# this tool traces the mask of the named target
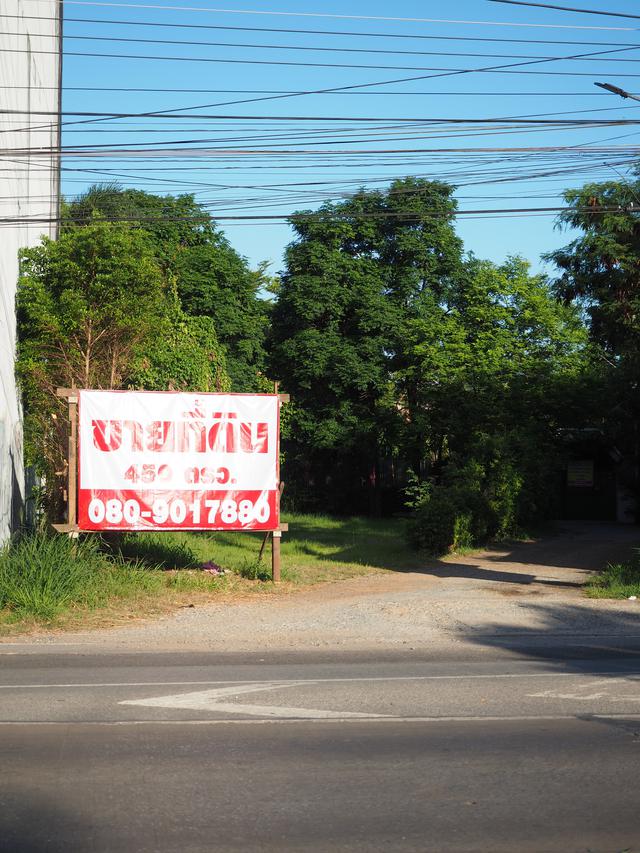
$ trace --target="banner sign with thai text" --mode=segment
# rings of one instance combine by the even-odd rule
[[[279,397],[275,395],[221,394],[81,390],[79,394],[79,468],[78,525],[81,530],[273,530],[279,527],[278,479],[279,427]]]

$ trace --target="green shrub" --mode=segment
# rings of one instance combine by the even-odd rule
[[[458,550],[462,548],[472,547],[474,543],[473,528],[473,517],[471,512],[457,512],[454,518],[452,545],[454,549]]]
[[[471,488],[463,488],[457,485],[433,484],[427,483],[420,498],[413,504],[413,512],[408,525],[409,538],[415,547],[437,555],[462,548],[471,547],[482,537],[479,528],[482,516],[476,511],[477,496]]]
[[[529,471],[549,470],[537,445],[526,436],[492,436],[478,433],[470,444],[466,455],[452,454],[439,479],[420,483],[414,480],[407,491],[408,505],[412,511],[408,529],[412,544],[431,553],[440,554],[465,547],[472,547],[493,538],[502,538],[518,534],[524,525],[540,517],[544,490],[548,488],[549,478],[529,476]]]

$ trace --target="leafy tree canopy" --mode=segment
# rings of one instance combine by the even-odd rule
[[[193,195],[159,196],[138,190],[123,190],[117,184],[95,185],[65,208],[66,228],[90,223],[97,217],[117,221],[135,230],[147,233],[157,261],[169,278],[174,280],[183,310],[188,314],[211,317],[219,340],[223,344],[227,358],[227,368],[235,390],[257,390],[265,381],[261,379],[264,369],[264,340],[268,316],[268,303],[259,295],[267,281],[265,264],[254,271],[250,269],[245,259],[236,252],[217,228],[206,209],[196,202]]]
[[[579,229],[582,233],[565,247],[544,256],[558,266],[560,273],[555,285],[560,297],[581,307],[588,318],[592,337],[611,358],[636,357],[640,342],[640,180],[628,182],[610,182],[591,184],[565,192],[565,200],[570,207],[559,218],[559,225]]]
[[[291,439],[287,444],[289,458],[305,479],[313,478],[317,488],[340,493],[344,499],[363,482],[375,483],[380,455],[394,446],[401,419],[391,368],[402,346],[403,326],[408,317],[418,313],[428,294],[446,292],[461,269],[461,244],[450,225],[455,206],[448,186],[415,178],[394,182],[388,191],[373,192],[361,191],[345,202],[324,204],[318,212],[301,212],[290,219],[297,238],[287,249],[285,270],[282,276],[273,313],[270,346],[272,371],[292,394],[296,405],[291,418]],[[336,484],[343,475],[349,482],[344,489]]]
[[[581,233],[565,247],[545,256],[557,265],[560,274],[555,282],[556,293],[566,302],[578,306],[587,320],[592,344],[592,363],[585,398],[590,404],[584,408],[585,420],[591,428],[599,429],[633,463],[627,462],[637,473],[637,461],[640,456],[640,391],[638,385],[640,366],[640,185],[640,166],[633,179],[590,184],[565,192],[565,199],[569,207],[560,217],[559,226],[577,228]],[[635,473],[633,487],[637,492],[639,484]]]
[[[474,432],[519,429],[531,421],[550,429],[562,409],[556,396],[565,376],[574,379],[583,367],[587,335],[576,311],[557,302],[544,276],[529,276],[527,263],[515,257],[501,266],[471,258],[456,290],[445,303],[433,300],[430,310],[406,324],[405,364],[397,374],[398,385],[407,403],[407,431],[416,444],[414,453],[425,462],[442,460],[442,455],[452,450],[463,452],[472,444]]]

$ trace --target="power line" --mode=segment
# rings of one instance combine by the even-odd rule
[[[501,163],[500,166],[493,166],[483,165],[482,156],[474,153],[466,152],[464,156],[465,164],[464,168],[455,166],[455,159],[454,155],[448,154],[433,154],[417,153],[411,149],[404,150],[398,149],[396,153],[390,155],[386,150],[381,152],[381,156],[378,159],[376,165],[379,165],[383,160],[391,161],[395,158],[409,162],[408,158],[414,157],[418,157],[424,160],[426,156],[432,160],[437,156],[445,158],[443,162],[447,164],[443,167],[452,174],[460,175],[463,171],[471,176],[474,175],[477,177],[472,178],[471,183],[474,184],[495,180],[496,177],[501,175],[505,179],[520,181],[545,175],[545,168],[539,168],[540,160],[535,161],[538,166],[537,174],[531,174],[532,170],[529,168],[528,174],[523,174],[525,164],[523,160],[516,168],[516,173],[512,176],[509,174],[505,175],[504,167]],[[214,166],[215,169],[218,163],[225,162],[231,164],[235,162],[239,164],[245,159],[245,165],[240,165],[237,167],[232,166],[231,168],[238,168],[248,175],[252,169],[254,164],[259,169],[263,168],[268,169],[278,169],[283,168],[288,169],[303,168],[318,168],[325,164],[321,162],[323,154],[319,151],[313,153],[311,157],[312,152],[301,152],[303,159],[303,163],[308,164],[310,159],[314,160],[317,166],[298,166],[301,158],[288,155],[285,157],[279,154],[274,162],[272,153],[266,151],[246,152],[240,152],[229,151],[222,154],[222,161],[218,157],[216,152],[217,162]],[[234,209],[237,210],[248,206],[255,209],[251,212],[256,212],[255,208],[258,204],[258,200],[251,198],[257,193],[246,193],[244,197],[240,197],[239,193],[235,193],[233,198],[229,201],[229,192],[227,192],[227,197],[226,201],[216,202],[216,204],[232,204]],[[353,174],[358,174],[358,169],[365,168],[366,162],[371,162],[372,157],[370,153],[361,152],[353,152],[353,155],[349,157],[349,161],[356,170]],[[299,93],[277,92],[223,92],[219,93],[214,94],[249,95],[259,94],[294,96],[299,96]],[[573,163],[569,169],[546,169],[546,174],[577,174],[575,163]],[[474,124],[462,122],[457,122],[458,126],[463,133],[468,133],[467,128],[478,128],[483,129],[481,125],[481,120],[477,120]],[[334,92],[328,92],[325,94],[375,94],[371,91],[363,91],[359,89],[350,89]],[[505,118],[503,119],[492,119],[490,123],[492,132],[503,130],[506,132],[512,132],[512,130],[498,127],[500,120],[504,123],[509,120]],[[565,122],[554,122],[546,121],[546,128],[555,130],[557,128],[568,129],[569,125]],[[579,125],[577,123],[570,126],[575,127],[584,127],[609,126],[601,122],[597,124],[593,121],[583,120],[583,124]],[[453,74],[460,73],[467,74],[476,69],[440,69],[446,74]],[[330,161],[332,169],[337,167],[336,161],[340,160],[344,163],[346,169],[345,157],[339,156],[339,151],[335,154],[331,154],[332,159]],[[200,116],[182,116],[176,116],[182,126],[188,121],[200,120]],[[529,119],[528,123],[522,122],[518,122],[519,126],[530,128],[535,126],[542,127],[543,122],[534,122]],[[189,151],[185,152],[184,156],[192,158],[192,162],[197,162],[197,158],[203,156],[199,148],[197,155]],[[543,210],[531,210],[518,215],[550,215]],[[275,196],[281,197],[282,190],[275,190],[271,192],[271,202],[281,204],[277,202]],[[159,152],[163,162],[167,162],[168,158],[172,156],[173,152]],[[592,164],[584,167],[584,169],[590,169],[592,175],[594,169],[602,169],[602,164]],[[498,211],[494,214],[488,213],[482,215],[498,217],[516,214],[502,213]],[[284,164],[283,166],[279,165],[275,166],[268,165],[260,166],[260,162],[267,163],[268,159],[275,163]],[[438,125],[434,122],[428,123],[424,122],[421,127],[428,128],[433,128]],[[417,132],[413,129],[421,126],[418,122],[406,122],[412,125],[412,133]],[[250,119],[244,116],[234,119],[235,122],[246,122]],[[374,84],[373,88],[379,88],[387,84],[385,80],[377,86]],[[232,220],[237,225],[243,224],[244,220]],[[90,87],[78,87],[76,91],[83,91]],[[590,156],[602,157],[601,153],[595,152]],[[550,94],[556,96],[561,94],[554,91],[551,93],[543,93],[546,95]],[[211,186],[203,184],[193,184],[194,189],[200,186]],[[549,155],[542,155],[545,159],[545,166],[549,159]],[[355,123],[343,121],[342,123],[353,126]],[[194,144],[203,145],[203,140],[199,140]],[[208,194],[213,190],[201,190],[200,193],[204,192]],[[257,192],[262,193],[267,192],[259,187]],[[247,226],[251,225],[252,219],[245,222]],[[283,220],[266,220],[267,223],[271,222],[282,221]],[[210,119],[206,119],[206,121],[215,121],[215,116]],[[513,171],[512,167],[508,167],[508,174]],[[111,118],[109,113],[101,118]],[[215,133],[218,137],[220,134],[217,127]],[[203,42],[197,42],[196,45],[207,44]],[[619,160],[622,155],[618,152],[617,159]],[[396,94],[398,93],[389,92],[384,95]],[[172,169],[170,165],[167,165],[166,170]],[[514,95],[519,95],[525,93],[510,93]],[[459,96],[467,93],[455,93]],[[373,156],[377,156],[377,152],[372,152]],[[487,176],[486,179],[481,179],[480,176]],[[154,151],[153,158],[158,157]],[[551,57],[550,61],[559,58]],[[485,122],[485,126],[489,126],[489,122]],[[331,132],[338,133],[334,128]],[[138,116],[132,116],[132,118],[138,119]],[[386,121],[386,119],[379,119],[379,121]],[[377,131],[379,124],[375,124]],[[509,157],[503,159],[508,162]],[[203,175],[203,179],[207,180],[207,177]],[[324,129],[318,132],[325,133]],[[468,165],[471,157],[471,166]],[[157,181],[162,181],[162,178],[158,178]],[[93,116],[93,118],[100,118],[99,116]],[[418,50],[413,52],[418,55]],[[263,48],[268,49],[267,44]],[[118,131],[124,128],[120,126]],[[301,133],[297,134],[301,139]],[[148,158],[146,162],[152,162]],[[274,177],[278,173],[274,171]],[[515,122],[508,122],[513,125]],[[263,220],[256,220],[257,223]],[[400,55],[400,51],[395,52]],[[568,95],[564,97],[574,97]],[[407,138],[405,133],[403,138]],[[633,156],[630,152],[628,156]],[[153,40],[146,40],[149,41],[153,43]],[[317,128],[318,123],[314,124]],[[188,25],[192,27],[197,25]],[[427,93],[431,95],[436,93]],[[147,178],[140,180],[149,180]],[[634,46],[626,45],[633,48]],[[261,49],[257,45],[257,49]],[[525,57],[529,59],[533,57]],[[575,117],[572,121],[576,121]],[[532,156],[528,154],[524,156]],[[408,52],[404,51],[405,55]],[[212,191],[217,193],[217,190]],[[632,149],[625,149],[631,151]],[[183,154],[180,153],[181,158]],[[169,41],[168,38],[165,42]],[[372,56],[374,55],[372,50]]]
[[[107,36],[75,35],[65,34],[65,40],[82,40],[108,42],[189,46],[242,48],[244,49],[279,50],[310,52],[322,52],[391,55],[426,56],[438,56],[472,58],[545,59],[555,59],[555,57],[535,55],[478,53],[443,51],[427,51],[386,49],[312,46],[281,45],[252,43],[222,42],[209,42],[193,40],[159,39]],[[625,62],[640,62],[640,60],[634,59],[601,57],[596,61]],[[17,36],[24,35],[21,33],[0,31],[0,35]],[[43,34],[37,38],[49,37],[57,40],[57,34]],[[575,61],[587,61],[588,57],[577,57]],[[629,45],[629,49],[640,48],[640,44]],[[347,67],[363,67],[361,66],[343,66]],[[363,66],[367,67],[380,67],[378,66]]]
[[[100,158],[107,156],[137,158],[143,156],[149,158],[183,156],[181,155],[207,157],[220,155],[233,156],[311,156],[360,156],[377,157],[383,154],[414,154],[467,153],[477,154],[507,152],[530,153],[543,153],[574,152],[582,154],[584,150],[578,146],[540,146],[508,147],[452,148],[378,149],[344,150],[337,149],[295,151],[275,149],[214,148],[210,147],[204,148],[127,149],[123,150],[118,146],[113,146],[112,150],[87,145],[61,148],[47,147],[0,149],[2,155],[21,155],[32,153],[42,156],[58,155],[63,156]],[[594,148],[589,150],[596,153],[609,152],[611,148]],[[638,146],[626,146],[630,154],[639,152]],[[194,144],[203,142],[203,140],[194,140]]]
[[[496,90],[478,92],[430,91],[387,91],[327,92],[323,94],[346,95],[402,96],[491,97],[595,97],[602,98],[606,96],[598,92],[582,92],[576,91],[568,92],[546,91],[522,92],[507,92]],[[65,86],[65,92],[77,91],[98,92],[121,92],[146,94],[153,93],[191,93],[214,94],[258,94],[297,95],[296,91],[284,90],[265,90],[178,88],[116,87]],[[18,85],[3,85],[1,89],[14,90],[28,90],[33,87]],[[57,87],[40,86],[39,90],[57,90]]]
[[[164,11],[193,12],[204,12],[222,14],[269,16],[292,17],[308,17],[350,20],[368,20],[391,21],[410,23],[438,23],[491,26],[566,29],[613,30],[632,30],[633,28],[593,26],[542,24],[469,20],[443,19],[410,17],[403,17],[335,14],[312,12],[299,12],[264,10],[231,9],[223,8],[194,7],[108,2],[96,2],[96,0],[65,0],[65,6],[75,5],[135,9],[152,9]]]
[[[148,115],[161,115],[178,112],[185,109],[201,109],[245,103],[250,103],[333,92],[370,88],[376,86],[461,75],[472,73],[481,73],[546,74],[570,76],[584,76],[583,72],[543,72],[513,71],[513,69],[528,65],[534,65],[583,57],[622,52],[637,48],[626,48],[577,54],[568,56],[531,60],[472,69],[436,69],[439,73],[412,77],[398,78],[389,80],[312,90],[282,95],[275,95],[206,104],[156,111],[150,111]],[[165,57],[132,57],[125,55],[102,54],[98,56],[119,57],[117,58],[168,59]],[[222,60],[228,62],[236,62],[244,64],[257,64],[248,60]],[[274,65],[295,64],[269,61],[264,61],[257,63]],[[208,58],[194,61],[220,62],[221,60]],[[96,56],[97,54],[74,53],[70,55]],[[618,74],[627,77],[640,75]],[[87,118],[86,123],[95,121]]]
[[[413,142],[420,140],[453,139],[487,136],[494,137],[498,135],[529,133],[547,133],[559,130],[575,130],[580,128],[557,126],[551,127],[512,127],[484,128],[478,131],[473,131],[468,128],[452,131],[441,130],[436,133],[399,133],[384,135],[378,133],[365,135],[354,138],[341,137],[336,139],[327,138],[328,131],[319,132],[321,139],[314,138],[319,133],[309,134],[289,134],[253,136],[218,137],[211,139],[201,138],[185,140],[175,140],[172,144],[199,143],[214,143],[225,148],[209,149],[228,153],[228,146],[238,142],[263,145],[263,152],[270,152],[270,142],[295,154],[295,147],[304,145],[309,146],[333,144],[352,145],[360,143]],[[134,146],[143,145],[164,145],[166,142],[148,142],[96,143],[92,145],[84,145],[68,146],[72,153],[87,149],[100,154],[104,145],[127,152],[135,150]],[[591,128],[602,128],[600,124],[586,125]],[[375,154],[381,150],[376,148],[367,153]],[[125,130],[122,133],[139,133]],[[153,149],[161,152],[166,149]],[[105,134],[110,131],[100,131]]]
[[[426,218],[452,218],[469,215],[477,216],[502,214],[559,213],[570,211],[576,212],[576,208],[551,206],[535,208],[511,208],[455,210],[444,212],[435,209],[424,211],[373,211],[341,214],[337,211],[332,213],[331,218],[337,221],[360,219],[401,219],[412,220]],[[327,211],[299,211],[293,214],[217,215],[212,218],[216,220],[234,221],[287,220],[292,218],[317,219],[327,218]],[[122,217],[103,217],[100,222],[127,223],[202,222],[203,214],[191,216],[171,217],[138,217],[134,216]],[[62,223],[76,224],[84,222],[94,222],[93,217],[79,217],[68,220],[62,217],[0,217],[0,224],[29,224]],[[601,213],[620,212],[620,206],[592,206],[582,209],[583,212]],[[640,204],[636,211],[632,205],[623,212],[640,214]]]
[[[150,129],[136,126],[131,130],[121,124],[114,128],[105,129],[94,125],[102,118],[106,121],[128,118],[154,118],[196,122],[200,120],[242,122],[245,127],[252,128],[252,122],[283,123],[317,123],[336,122],[374,125],[374,131],[393,130],[404,127],[417,132],[432,127],[438,128],[449,125],[495,126],[491,133],[508,132],[512,130],[505,122],[533,129],[567,129],[585,127],[604,127],[640,124],[635,119],[605,119],[595,118],[583,119],[567,118],[571,113],[566,111],[528,115],[478,118],[460,117],[430,118],[314,116],[288,116],[217,114],[182,114],[174,113],[156,116],[143,113],[107,113],[83,111],[64,111],[63,116],[91,116],[90,121],[64,121],[60,123],[70,132],[84,132],[84,128],[68,130],[72,126],[94,123],[93,133],[162,133],[166,129]],[[35,115],[59,115],[58,111],[34,110],[0,110],[0,115],[30,116]],[[0,130],[0,134],[50,129],[53,125],[32,125]],[[328,128],[295,134],[299,138],[315,134],[357,132],[346,128]],[[620,110],[624,107],[613,107],[604,109],[572,111],[579,113],[589,113]],[[211,128],[184,127],[192,131],[210,132]],[[164,144],[184,144],[185,140],[173,140]],[[415,138],[415,133],[405,134],[404,138]],[[248,141],[257,137],[244,137]],[[236,138],[227,141],[240,141]],[[552,116],[564,116],[559,119]],[[209,141],[200,139],[191,141]]]
[[[511,5],[542,8],[546,9],[602,16],[616,17],[640,20],[640,15],[616,12],[591,10],[550,4],[537,2],[524,2],[524,0],[489,0],[489,2],[493,2]]]
[[[206,119],[217,120],[263,121],[282,122],[286,121],[297,122],[331,122],[380,123],[387,122],[410,123],[417,126],[443,123],[458,124],[462,123],[479,124],[501,123],[507,121],[528,124],[556,124],[560,122],[564,125],[575,125],[590,124],[595,121],[606,126],[610,124],[634,124],[639,122],[632,119],[569,119],[563,120],[542,118],[546,113],[530,116],[478,117],[433,117],[427,118],[403,117],[308,116],[296,115],[275,116],[271,115],[209,114],[172,113],[168,114],[138,113],[119,113],[64,110],[61,115],[70,116],[85,116],[110,118],[159,118],[165,120],[179,120],[183,119],[196,120]],[[22,110],[0,109],[0,115],[59,115],[58,111],[44,110]],[[583,110],[575,112],[617,111],[626,107],[613,107],[600,110]],[[566,110],[552,115],[569,115]]]
[[[325,30],[294,28],[259,27],[177,23],[165,23],[159,22],[93,18],[78,18],[65,16],[65,23],[86,23],[180,29],[214,30],[248,32],[261,32],[287,34],[320,35],[420,40],[455,41],[542,44],[572,44],[590,46],[625,46],[626,43],[555,40],[487,37],[428,35],[419,33],[382,33],[370,31],[363,32],[359,31]],[[39,16],[2,15],[3,17],[33,20],[51,20],[51,18]]]
[[[433,71],[442,73],[360,85],[365,86],[382,85],[400,82],[469,73],[490,73],[559,76],[593,76],[593,72],[568,72],[512,71],[513,67],[541,62],[577,60],[585,56],[596,56],[589,54],[561,57],[545,57],[507,65],[482,68],[463,69],[423,66],[382,66],[374,64],[303,62],[276,60],[237,59],[210,57],[176,56],[116,53],[102,53],[83,51],[65,51],[65,57],[72,56],[90,58],[147,60],[169,62],[199,62],[219,64],[247,65],[345,69],[416,71]],[[58,55],[58,51],[33,50],[29,51],[33,55]],[[616,71],[617,77],[640,77],[640,74]],[[0,52],[24,54],[23,49],[1,48]],[[323,94],[323,90],[316,92],[307,92],[295,94]],[[638,45],[631,48],[622,48],[621,50],[638,50]],[[295,95],[287,95],[282,97],[291,97]],[[603,51],[609,53],[615,51]]]

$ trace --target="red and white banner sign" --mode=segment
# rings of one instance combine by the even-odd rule
[[[146,530],[150,529],[243,530],[271,530],[279,528],[278,505],[279,402],[278,395],[212,394],[81,390],[79,394],[79,470],[78,525],[81,530]]]

